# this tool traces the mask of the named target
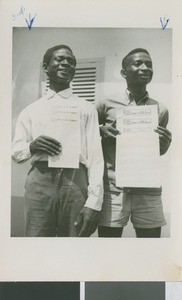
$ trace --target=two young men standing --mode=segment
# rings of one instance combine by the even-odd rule
[[[115,167],[116,135],[120,133],[116,128],[116,111],[124,106],[133,105],[158,105],[159,125],[156,129],[160,140],[160,154],[163,155],[167,150],[171,141],[171,134],[166,128],[168,121],[168,111],[162,104],[150,98],[145,86],[151,81],[153,73],[152,61],[148,52],[144,49],[136,49],[130,52],[123,60],[121,74],[126,79],[127,87],[125,94],[116,99],[111,97],[104,101],[99,101],[96,105],[99,117],[100,129],[102,140],[102,149],[99,133],[99,127],[97,113],[93,105],[72,94],[70,83],[75,74],[76,60],[70,48],[64,45],[60,45],[47,50],[44,56],[43,65],[50,81],[50,89],[45,96],[31,104],[21,112],[18,118],[12,149],[12,158],[19,163],[32,158],[32,167],[28,174],[26,185],[25,199],[26,203],[26,236],[90,236],[96,229],[99,221],[99,237],[121,237],[123,229],[130,217],[135,229],[137,237],[160,237],[161,226],[165,224],[161,198],[161,189],[132,189],[128,192],[123,189],[117,189],[115,182]],[[43,129],[47,121],[44,114],[50,101],[59,99],[75,100],[80,109],[80,134],[81,138],[79,164],[79,169],[48,168],[48,155],[53,156],[62,152],[61,141],[56,140],[49,136],[43,135]],[[103,168],[104,170],[104,198],[102,194],[102,190]]]

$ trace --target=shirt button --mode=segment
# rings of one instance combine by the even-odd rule
[[[129,193],[130,193],[130,189],[127,189],[126,192]]]

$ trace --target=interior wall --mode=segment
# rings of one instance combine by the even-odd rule
[[[105,59],[104,75],[103,82],[99,83],[102,85],[104,95],[120,92],[126,85],[124,79],[120,76],[121,62],[122,58],[131,50],[138,47],[146,48],[149,52],[152,58],[154,67],[154,74],[152,82],[149,86],[148,90],[152,98],[162,102],[171,110],[171,88],[172,66],[172,29],[167,29],[164,31],[160,29],[141,29],[107,28],[33,28],[31,31],[26,28],[13,28],[13,65],[12,76],[13,84],[12,107],[12,136],[13,138],[16,120],[20,111],[29,104],[38,99],[40,79],[40,67],[45,51],[50,47],[60,44],[66,44],[70,46],[74,53],[77,59],[101,57]],[[30,166],[29,161],[19,166],[12,161],[12,199],[13,203],[12,218],[15,228],[19,219],[18,214],[19,208],[15,209],[19,203],[22,210],[22,199],[24,192],[24,185],[26,174]],[[161,158],[161,180],[163,187],[163,197],[164,209],[166,213],[170,213],[170,149],[167,154]],[[169,128],[173,127],[170,120]],[[15,199],[21,199],[19,202]]]

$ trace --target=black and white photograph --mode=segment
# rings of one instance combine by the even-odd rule
[[[0,150],[0,175],[1,189],[0,212],[0,282],[70,282],[101,283],[167,282],[181,280],[182,210],[181,200],[182,194],[182,158],[181,153],[182,143],[181,132],[182,91],[181,87],[182,69],[181,54],[182,50],[181,33],[181,1],[119,0],[110,1],[98,0],[56,1],[0,0],[1,91],[0,128],[1,143]],[[86,290],[79,297],[89,297]]]
[[[170,178],[171,174],[170,146],[172,139],[171,122],[172,46],[172,29],[165,30],[148,28],[34,28],[27,36],[27,28],[14,28],[13,29],[12,102],[12,189],[11,212],[11,237],[84,237],[115,238],[124,237],[151,238],[170,237]]]

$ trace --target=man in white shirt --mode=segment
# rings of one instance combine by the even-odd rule
[[[88,237],[96,230],[98,217],[98,213],[101,209],[102,203],[102,189],[103,161],[99,130],[97,113],[93,105],[73,94],[70,85],[75,73],[76,61],[71,49],[65,45],[58,45],[47,50],[44,56],[43,63],[44,71],[46,72],[50,82],[50,88],[47,94],[24,109],[20,114],[17,121],[14,139],[12,145],[12,157],[15,162],[20,163],[32,158],[31,162],[32,166],[28,174],[25,185],[26,221],[25,236],[38,237],[50,237],[55,236]],[[48,155],[53,157],[64,151],[61,142],[52,137],[45,134],[45,128],[50,120],[47,118],[50,105],[56,101],[70,101],[74,101],[79,108],[80,112],[80,144],[79,169],[65,168],[52,168],[48,167]],[[70,148],[74,148],[74,144],[70,144]]]

